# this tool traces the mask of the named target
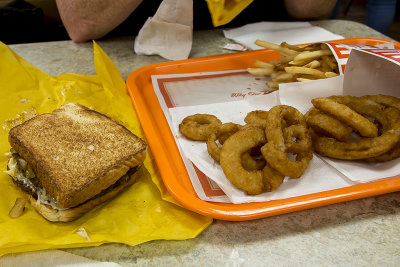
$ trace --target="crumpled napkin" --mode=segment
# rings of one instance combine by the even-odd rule
[[[297,44],[326,41],[330,40],[343,39],[343,36],[335,34],[317,26],[313,26],[307,22],[258,22],[245,25],[234,29],[224,30],[225,37],[254,50],[263,48],[256,45],[253,43],[258,39],[278,44],[285,42],[291,44]]]
[[[159,55],[167,59],[174,60],[188,59],[191,50],[193,35],[193,0],[163,0],[156,13],[153,17],[149,17],[139,32],[135,40],[134,47],[135,52],[140,55]]]

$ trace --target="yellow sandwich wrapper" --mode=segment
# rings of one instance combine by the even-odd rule
[[[229,23],[231,21],[245,9],[253,0],[206,0],[209,11],[211,15],[213,25],[216,27]]]
[[[49,249],[97,246],[106,243],[120,243],[135,245],[148,241],[161,239],[170,240],[181,240],[195,237],[211,223],[212,219],[189,211],[179,206],[167,192],[157,172],[150,151],[144,163],[148,172],[131,187],[114,199],[97,207],[79,219],[69,223],[51,223],[42,218],[28,203],[22,216],[14,219],[7,216],[17,197],[21,197],[21,193],[6,173],[0,171],[0,186],[1,190],[0,215],[0,256],[11,253]],[[38,114],[50,112],[66,102],[78,102],[97,111],[105,114],[117,120],[138,136],[145,139],[135,111],[127,91],[125,83],[116,67],[101,48],[94,41],[94,62],[97,75],[81,75],[69,73],[56,76],[49,76],[20,57],[4,44],[0,42],[0,169],[6,171],[8,158],[6,154],[11,149],[8,140],[8,132],[13,125],[23,119],[31,110],[36,110]]]

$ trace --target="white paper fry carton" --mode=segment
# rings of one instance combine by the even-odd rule
[[[255,196],[251,196],[233,186],[225,176],[220,166],[209,156],[205,142],[197,142],[186,139],[179,131],[179,125],[185,117],[195,114],[212,114],[219,118],[223,123],[232,122],[243,125],[244,119],[248,112],[255,110],[268,110],[273,107],[281,104],[293,106],[304,114],[312,107],[311,99],[318,97],[325,97],[335,95],[349,95],[384,94],[400,97],[400,91],[397,87],[400,83],[400,50],[394,49],[392,44],[387,44],[383,47],[328,43],[340,66],[341,75],[336,77],[311,81],[281,84],[278,91],[274,91],[266,85],[271,78],[264,76],[254,76],[243,70],[163,75],[153,75],[152,80],[154,89],[179,149],[195,191],[200,199],[208,201],[234,203],[261,202],[311,194],[394,177],[400,174],[400,159],[396,159],[389,162],[372,164],[329,159],[315,154],[307,169],[299,179],[290,179],[288,176],[277,190],[260,194]]]

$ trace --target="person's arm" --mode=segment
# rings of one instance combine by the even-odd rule
[[[290,16],[296,19],[321,19],[328,18],[334,8],[336,4],[337,0],[285,0],[285,6],[287,11]]]
[[[62,21],[71,39],[76,42],[84,42],[89,40],[101,38],[120,24],[133,12],[142,1],[143,0],[56,0],[57,7]]]

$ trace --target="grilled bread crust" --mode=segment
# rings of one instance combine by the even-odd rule
[[[134,173],[130,175],[130,178],[124,183],[118,185],[108,192],[97,197],[89,200],[75,207],[64,210],[60,210],[54,209],[51,206],[39,203],[33,196],[23,191],[24,196],[28,199],[29,203],[36,209],[36,211],[49,221],[54,222],[69,222],[77,219],[85,214],[92,209],[106,201],[111,199],[122,192],[128,188],[140,177],[147,171],[142,164]]]
[[[19,155],[31,166],[42,185],[56,200],[62,208],[68,208],[76,206],[91,198],[114,183],[131,168],[141,164],[145,158],[147,150],[147,144],[120,124],[106,116],[76,103],[67,103],[51,113],[39,115],[11,129],[9,133],[9,142]]]

